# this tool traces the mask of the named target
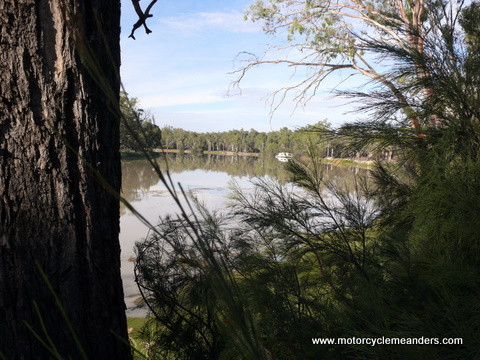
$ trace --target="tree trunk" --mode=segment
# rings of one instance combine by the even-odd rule
[[[127,339],[123,295],[120,273],[119,222],[119,202],[102,184],[97,175],[101,175],[116,192],[120,189],[119,123],[117,115],[119,84],[118,76],[119,64],[120,0],[1,0],[0,5],[0,299],[0,352],[8,359],[40,359],[53,358],[50,351],[36,338],[35,333],[47,343],[49,337],[61,358],[78,359],[81,353],[68,326],[70,322],[88,359],[131,359],[128,347],[121,341]],[[56,305],[54,295],[58,297],[66,312],[67,320]],[[53,290],[49,289],[39,270],[43,270]],[[97,59],[91,63],[87,54],[91,54]],[[112,92],[107,95],[105,88],[110,87]]]

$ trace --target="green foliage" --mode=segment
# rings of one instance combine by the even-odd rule
[[[150,351],[151,356],[162,358],[189,359],[213,359],[232,356],[236,347],[241,347],[247,358],[264,359],[266,355],[256,339],[254,326],[248,312],[243,306],[243,295],[238,291],[235,276],[229,269],[233,260],[231,256],[233,247],[232,240],[226,233],[220,230],[222,220],[214,213],[210,213],[193,198],[197,213],[183,219],[168,216],[162,219],[151,235],[143,242],[137,244],[137,262],[135,270],[136,279],[145,301],[152,313],[152,320],[145,329],[143,336],[152,344]],[[225,332],[233,335],[227,338]]]
[[[120,98],[120,110],[122,114],[120,128],[120,145],[121,149],[139,151],[157,148],[161,146],[162,135],[160,130],[149,115],[145,113],[143,109],[138,108],[138,98],[129,98],[127,93],[122,92]]]
[[[137,279],[156,322],[160,324],[149,336],[153,336],[161,354],[181,359],[196,358],[220,358],[235,347],[239,358],[250,358],[242,343],[235,345],[235,334],[229,326],[246,322],[247,337],[256,334],[270,356],[277,359],[316,358],[321,354],[342,354],[344,350],[326,347],[315,348],[310,345],[312,334],[323,333],[332,335],[339,330],[322,320],[341,314],[341,310],[350,305],[339,302],[338,293],[342,287],[352,287],[344,282],[351,276],[365,282],[365,255],[374,244],[367,233],[375,216],[376,209],[362,195],[364,190],[359,184],[354,195],[343,194],[336,185],[317,182],[319,166],[296,164],[293,169],[298,183],[304,185],[308,193],[300,196],[290,193],[286,187],[274,182],[258,180],[254,197],[250,197],[236,188],[232,196],[235,201],[232,210],[235,215],[234,221],[244,225],[232,230],[223,218],[209,212],[197,203],[197,215],[193,217],[195,229],[201,236],[196,238],[188,222],[179,218],[165,217],[155,229],[155,233],[137,246],[138,258],[136,271]],[[224,288],[217,288],[215,278],[220,270],[233,292],[225,301]],[[334,207],[323,192],[327,187],[342,205]],[[212,269],[205,256],[213,256],[216,260]],[[228,308],[228,300],[234,300],[235,312]],[[207,248],[209,254],[203,254],[198,242]],[[347,215],[344,210],[345,205],[352,213]],[[332,282],[333,278],[339,279],[337,283]],[[252,320],[243,318],[248,314]],[[291,333],[297,334],[293,339]]]
[[[281,359],[475,359],[480,357],[480,305],[480,248],[480,125],[477,29],[472,20],[478,13],[478,2],[472,2],[459,17],[448,15],[447,4],[437,3],[421,16],[428,17],[430,27],[421,49],[372,42],[367,45],[397,62],[389,77],[402,86],[393,90],[388,84],[371,92],[350,94],[365,99],[365,110],[374,109],[372,122],[345,125],[335,132],[328,146],[340,139],[348,144],[347,151],[396,151],[397,163],[388,165],[379,162],[369,178],[358,179],[354,188],[345,191],[337,179],[326,181],[314,138],[304,150],[311,155],[310,161],[288,163],[293,188],[268,179],[256,180],[253,193],[245,193],[233,186],[228,216],[211,213],[196,201],[190,207],[192,214],[163,218],[154,234],[138,245],[137,276],[146,301],[160,326],[152,334],[160,350],[175,358],[186,359],[197,354],[200,358]],[[311,338],[331,338],[462,338],[463,345],[410,345],[406,346],[312,345]],[[292,133],[279,130],[270,144],[290,146]],[[261,8],[263,2],[257,2],[257,16],[271,16],[284,1],[274,1],[269,8]],[[380,8],[383,21],[391,10],[388,4]],[[415,9],[406,6],[406,17],[414,19]],[[175,334],[181,334],[174,349],[171,340]],[[309,12],[319,2],[309,1]],[[411,126],[412,117],[417,119],[419,127]]]
[[[376,192],[366,180],[358,180],[355,188],[347,192],[341,190],[338,181],[326,182],[320,158],[304,163],[289,163],[291,178],[302,190],[293,190],[272,180],[256,180],[254,193],[246,194],[234,186],[230,211],[232,218],[209,212],[196,202],[196,214],[187,219],[166,216],[144,242],[138,244],[137,280],[154,317],[143,340],[155,344],[151,353],[160,358],[257,359],[244,344],[234,342],[237,335],[228,325],[243,327],[249,337],[256,339],[257,345],[275,359],[399,359],[477,358],[479,320],[476,299],[480,290],[478,249],[480,166],[476,163],[446,173],[440,169],[409,186],[397,181],[388,186],[399,187],[394,197],[386,196],[393,203],[375,206]],[[462,337],[465,346],[374,346],[312,346],[311,337],[354,337]],[[220,286],[217,276],[228,280]]]
[[[176,221],[167,217],[158,226],[155,233],[144,242],[137,246],[136,280],[141,288],[148,291],[147,303],[154,316],[147,329],[154,330],[151,352],[155,353],[157,357],[169,358],[173,354],[175,358],[190,359],[211,359],[217,356],[221,345],[221,341],[215,321],[216,314],[210,304],[216,301],[214,293],[208,284],[211,278],[210,269],[205,269],[205,265],[193,244],[188,244],[189,237],[183,230],[186,224],[180,220]],[[156,233],[161,233],[164,238],[160,239]],[[153,326],[152,321],[158,324]]]

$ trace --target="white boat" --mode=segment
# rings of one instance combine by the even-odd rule
[[[281,152],[274,156],[281,159],[282,158],[292,158],[293,156],[293,154],[291,153],[285,152]]]
[[[276,157],[278,161],[283,162],[287,162],[293,158],[293,154],[291,153],[285,152],[281,152],[274,156]]]

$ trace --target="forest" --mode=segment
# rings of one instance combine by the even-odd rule
[[[326,119],[315,124],[302,126],[294,130],[284,127],[277,131],[259,132],[254,129],[246,130],[233,130],[222,132],[212,132],[202,133],[190,131],[168,125],[161,127],[157,126],[151,116],[144,110],[139,107],[137,98],[129,96],[122,92],[120,100],[121,109],[124,120],[120,129],[120,148],[124,151],[135,151],[140,152],[144,149],[159,150],[175,150],[179,152],[191,152],[197,154],[207,152],[255,154],[260,155],[275,155],[280,152],[290,152],[298,156],[306,155],[314,143],[319,155],[328,158],[348,158],[365,161],[372,161],[380,159],[391,161],[395,158],[395,146],[385,147],[380,150],[374,145],[367,146],[359,150],[350,148],[342,136],[338,136],[335,132],[342,132],[342,128],[334,131]],[[131,135],[132,131],[137,134],[135,137]]]
[[[271,133],[237,130],[221,133],[197,134],[166,126],[161,129],[122,88],[120,78],[120,0],[33,1],[4,1],[0,7],[0,179],[0,359],[234,359],[257,360],[330,359],[480,359],[480,24],[480,2],[472,1],[257,0],[251,4],[244,18],[262,24],[264,32],[282,38],[281,45],[269,45],[264,56],[244,52],[234,86],[240,86],[252,69],[281,64],[296,71],[305,67],[305,78],[295,85],[287,84],[275,93],[280,102],[292,91],[297,102],[306,106],[328,77],[345,70],[343,82],[357,75],[365,79],[365,86],[336,94],[357,101],[360,120],[332,129],[325,121],[294,131],[285,128]],[[227,213],[209,209],[174,183],[164,157],[153,157],[151,150],[158,147],[177,150],[275,153],[284,149],[306,155],[286,164],[287,180],[257,179],[252,193],[232,185]],[[176,204],[171,213],[150,224],[121,193],[121,148],[141,152]],[[120,202],[150,228],[149,234],[136,244],[135,279],[148,315],[141,329],[133,334],[127,329],[120,268],[119,222]],[[347,188],[324,174],[323,157],[364,156],[375,159],[374,167]],[[138,0],[131,0],[138,18],[130,34],[133,42],[138,30],[152,31],[147,26],[155,0],[142,10]]]

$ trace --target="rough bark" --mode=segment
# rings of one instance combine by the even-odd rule
[[[120,190],[119,121],[114,112],[119,90],[118,70],[119,64],[120,0],[1,0],[0,8],[0,350],[7,359],[43,359],[53,357],[34,335],[34,331],[45,340],[49,336],[62,358],[80,358],[80,351],[39,270],[43,270],[62,304],[84,350],[89,359],[127,359],[131,357],[127,347],[120,339],[127,339],[123,295],[120,273],[119,222],[119,203],[94,175],[98,171],[115,190]],[[83,39],[96,59],[95,67],[100,71],[93,76],[92,65],[85,59],[85,48],[79,47],[75,39]],[[113,96],[107,96],[104,87],[98,85],[98,73],[103,73],[107,84],[111,86]],[[87,161],[95,171],[86,166]]]

